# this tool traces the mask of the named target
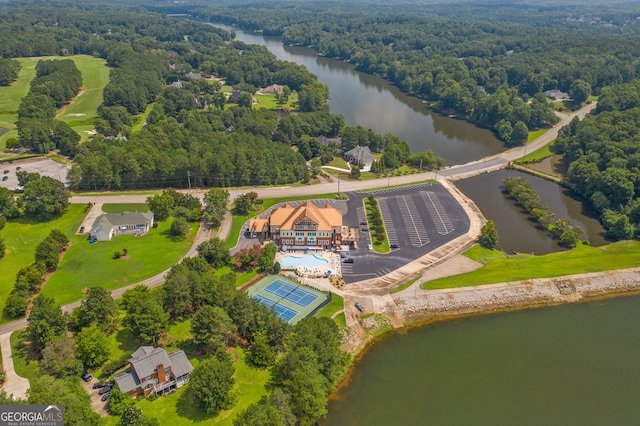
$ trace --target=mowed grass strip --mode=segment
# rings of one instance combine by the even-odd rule
[[[0,311],[4,308],[7,297],[13,288],[17,272],[21,269],[33,263],[36,246],[45,239],[52,229],[59,229],[71,239],[74,233],[80,225],[86,213],[84,205],[70,205],[65,214],[60,218],[47,222],[39,222],[23,218],[13,219],[8,222],[0,234],[6,245],[6,252],[4,258],[0,259]],[[10,321],[0,316],[0,323],[6,323]]]
[[[133,235],[117,235],[110,241],[102,241],[90,244],[86,235],[75,235],[71,238],[72,244],[55,273],[41,291],[43,295],[55,298],[56,302],[62,305],[81,299],[83,295],[83,289],[98,286],[111,290],[142,281],[155,275],[169,268],[180,260],[191,246],[197,233],[199,223],[192,223],[187,238],[176,238],[171,236],[169,230],[172,219],[159,223],[157,228],[152,228],[148,235],[140,237]],[[123,253],[126,247],[128,254],[119,259],[113,259],[115,252]]]
[[[472,272],[427,282],[422,285],[422,289],[442,289],[536,279],[603,271],[638,267],[640,263],[640,241],[623,241],[598,248],[585,245],[579,245],[572,250],[540,256],[521,254],[513,256],[507,256],[501,252],[475,248],[470,249],[465,255],[484,264],[482,268]]]
[[[102,211],[106,213],[115,214],[115,213],[132,212],[136,211],[141,212],[148,212],[150,207],[145,203],[125,203],[117,204],[113,203],[109,203],[102,206]]]

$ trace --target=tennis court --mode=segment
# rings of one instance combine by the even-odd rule
[[[246,290],[250,296],[266,306],[274,309],[277,315],[289,323],[294,324],[303,319],[314,314],[320,308],[330,301],[331,295],[301,284],[287,277],[276,275],[271,275],[262,279]]]
[[[318,296],[300,288],[292,285],[279,279],[277,279],[265,287],[264,290],[274,295],[285,299],[303,307],[307,307],[316,300]]]
[[[275,310],[278,316],[285,320],[285,321],[290,322],[299,312],[290,308],[288,308],[266,297],[259,294],[256,294],[251,297],[257,300],[264,305]]]

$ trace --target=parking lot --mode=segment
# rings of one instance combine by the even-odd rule
[[[349,199],[343,223],[348,226],[358,226],[362,229],[368,229],[368,225],[360,225],[366,222],[363,200],[372,194],[378,201],[390,244],[394,247],[389,254],[380,254],[367,249],[371,243],[369,232],[360,232],[361,239],[358,249],[349,252],[354,263],[343,263],[342,274],[345,282],[349,283],[382,276],[426,254],[466,232],[469,227],[469,220],[463,209],[449,192],[440,185],[423,184],[416,186],[393,188],[365,193],[349,193]]]
[[[35,159],[30,159],[11,162],[4,162],[0,164],[0,186],[13,190],[19,189],[19,184],[16,173],[17,171],[21,170],[34,173],[38,173],[43,176],[48,176],[61,181],[66,184],[67,180],[67,174],[70,168],[69,165],[59,163],[47,158],[39,158]]]

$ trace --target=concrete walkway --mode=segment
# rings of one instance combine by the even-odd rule
[[[16,374],[14,368],[12,352],[10,342],[10,337],[13,331],[0,335],[0,348],[2,355],[3,368],[6,374],[6,378],[2,388],[8,395],[13,395],[14,398],[19,399],[26,399],[26,393],[30,386],[29,380]]]

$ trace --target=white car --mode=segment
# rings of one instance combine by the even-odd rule
[[[368,244],[368,247],[367,247],[369,251],[373,251],[373,247],[372,244]]]

